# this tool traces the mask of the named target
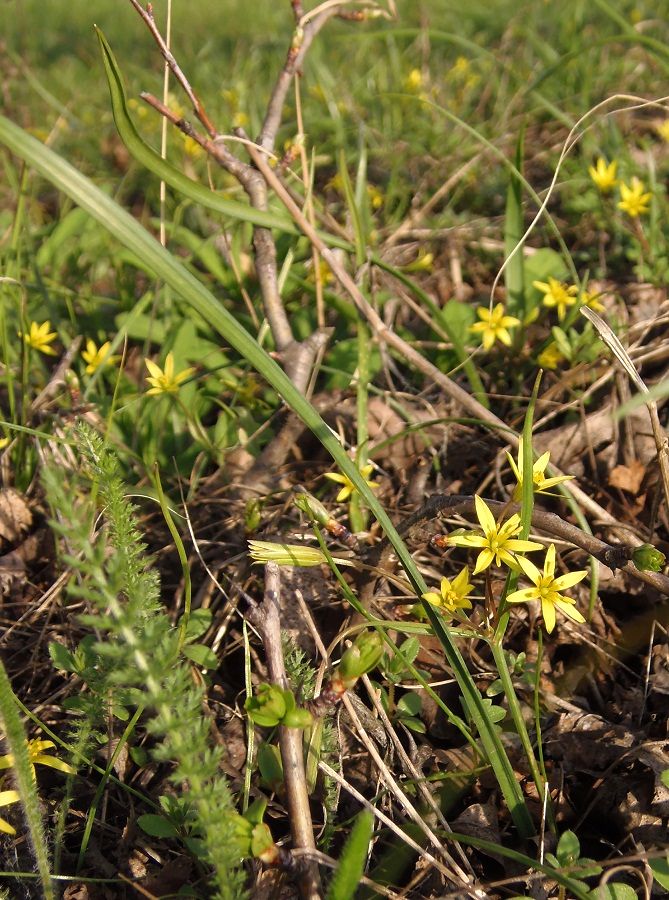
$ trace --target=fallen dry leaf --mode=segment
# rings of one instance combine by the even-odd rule
[[[0,540],[10,543],[15,543],[30,528],[33,519],[31,510],[22,494],[11,488],[7,488],[0,491]]]
[[[638,460],[633,460],[629,466],[620,464],[611,470],[608,481],[610,486],[623,490],[635,495],[639,492],[646,470],[645,466]]]

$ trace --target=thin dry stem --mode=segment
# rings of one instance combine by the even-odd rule
[[[260,150],[249,147],[249,153],[266,180],[284,204],[298,226],[317,248],[341,284],[351,297],[358,309],[368,322],[375,336],[393,348],[411,365],[444,390],[447,395],[473,416],[500,430],[511,445],[517,449],[521,437],[489,410],[484,407],[471,395],[445,375],[410,344],[405,341],[391,330],[369,303],[337,257],[324,243],[302,213],[277,175],[270,168]],[[575,500],[600,524],[610,529],[614,535],[624,534],[616,518],[592,499],[574,480],[564,484]],[[557,468],[553,467],[554,475],[562,474]],[[637,544],[644,543],[638,538]]]
[[[450,833],[451,829],[433,795],[427,786],[423,775],[417,768],[407,753],[380,700],[377,691],[372,684],[368,676],[364,675],[362,679],[371,701],[385,728],[406,771],[414,780],[419,792],[438,820],[441,826],[446,831]],[[458,864],[454,859],[450,858],[451,865],[464,883],[471,881],[470,877]],[[455,845],[462,863],[472,876],[473,870],[470,863],[460,845]]]
[[[321,760],[318,765],[320,770],[338,784],[358,802],[375,816],[379,821],[385,825],[403,842],[409,846],[426,862],[432,865],[449,881],[453,881],[452,873],[436,858],[428,851],[423,848],[407,834],[391,819],[377,808],[355,788],[338,772]]]
[[[156,24],[151,9],[146,9],[136,0],[128,0],[144,22],[159,48],[162,55],[177,81],[188,97],[195,113],[211,137],[215,137],[217,132],[206,113],[202,104],[176,60],[171,51],[166,40],[162,36]]]
[[[278,130],[280,126],[287,93],[295,73],[299,70],[314,39],[329,19],[336,15],[339,9],[347,4],[347,0],[342,0],[331,7],[321,12],[314,18],[304,23],[304,14],[298,22],[283,67],[278,77],[269,101],[264,121],[259,135],[257,139],[257,144],[267,150],[273,150]]]
[[[279,744],[284,774],[284,779],[293,846],[316,850],[310,809],[303,755],[303,733],[301,729],[279,726]],[[262,607],[252,611],[251,620],[261,633],[265,651],[270,681],[284,689],[288,688],[281,639],[280,604],[280,568],[274,563],[268,563],[265,567],[265,589]],[[319,900],[321,894],[318,867],[312,862],[299,880],[300,892],[303,900]]]
[[[376,766],[387,789],[392,793],[407,815],[423,832],[442,858],[451,866],[453,870],[443,870],[450,882],[460,886],[464,894],[481,897],[478,891],[473,891],[470,885],[470,878],[454,860],[437,836],[398,785],[397,780],[390,771],[363,726],[349,697],[345,694],[341,699],[355,727],[356,732]]]

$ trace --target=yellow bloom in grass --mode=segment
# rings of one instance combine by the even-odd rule
[[[98,348],[93,340],[88,339],[86,345],[86,349],[81,352],[82,357],[87,364],[85,371],[88,374],[92,374],[104,363],[110,365],[118,361],[120,357],[114,355],[110,356],[109,353],[111,345],[109,341],[105,342]]]
[[[565,318],[568,308],[575,304],[579,290],[576,285],[567,285],[550,276],[547,282],[533,281],[533,286],[538,290],[544,294],[543,305],[549,308],[556,307],[560,322]]]
[[[601,193],[609,193],[617,183],[616,171],[617,169],[617,161],[607,162],[605,158],[599,157],[595,166],[590,166],[588,171],[592,180]]]
[[[540,601],[544,623],[549,634],[553,631],[556,623],[556,609],[575,622],[582,624],[586,621],[582,614],[575,608],[575,600],[560,593],[560,591],[570,588],[582,580],[587,574],[586,570],[581,570],[554,577],[556,554],[555,547],[552,543],[548,548],[542,573],[529,559],[518,558],[517,562],[523,573],[535,586],[516,591],[507,596],[506,601],[510,603],[518,603],[536,600]]]
[[[545,477],[545,471],[550,458],[550,451],[547,451],[536,460],[533,466],[532,473],[533,488],[535,493],[546,494],[550,488],[573,478],[575,476],[565,475],[550,477]],[[512,499],[516,502],[520,501],[522,494],[523,468],[522,461],[522,449],[519,447],[517,463],[507,451],[507,457],[517,482]]]
[[[0,791],[0,807],[7,806],[20,800],[20,794],[15,790],[8,790],[6,791]],[[16,830],[5,820],[0,817],[0,832],[15,836]]]
[[[30,330],[28,334],[21,332],[19,334],[27,345],[32,348],[47,355],[56,355],[55,351],[50,345],[57,337],[57,332],[50,332],[50,321],[48,320],[40,325],[33,321],[30,325]]]
[[[32,739],[28,741],[28,751],[29,759],[34,777],[34,768],[35,764],[39,764],[48,766],[62,772],[70,774],[75,774],[76,770],[65,762],[57,758],[43,753],[44,750],[54,748],[55,744],[49,740]],[[8,754],[0,757],[0,770],[11,768],[14,764],[14,758],[13,754]]]
[[[482,345],[485,350],[489,350],[497,339],[507,346],[512,344],[510,333],[508,329],[520,325],[520,320],[513,316],[505,315],[504,305],[500,303],[494,307],[492,311],[485,307],[478,307],[477,312],[480,321],[470,326],[470,332],[482,334]]]
[[[620,188],[621,200],[617,203],[618,208],[627,213],[630,217],[634,218],[640,215],[648,212],[650,200],[652,196],[652,192],[645,192],[645,185],[637,176],[632,177],[630,186],[623,182],[621,183]]]
[[[426,592],[421,597],[428,602],[442,609],[446,612],[455,615],[460,609],[471,609],[472,605],[468,597],[473,589],[473,585],[469,583],[469,570],[466,565],[457,576],[451,581],[444,577],[441,581],[440,592]]]
[[[669,119],[665,119],[665,120],[661,122],[656,124],[656,130],[658,134],[665,142],[669,143]]]
[[[582,305],[587,307],[596,312],[601,313],[605,311],[605,308],[598,298],[601,295],[584,290],[583,289],[580,298]]]
[[[382,207],[385,199],[383,191],[375,185],[367,184],[367,192],[370,204],[373,210],[377,210]]]
[[[564,358],[564,356],[555,342],[551,342],[537,357],[537,362],[541,368],[546,369],[554,370]]]
[[[494,562],[498,567],[503,563],[512,568],[516,568],[517,558],[514,554],[543,549],[542,545],[533,541],[518,539],[514,537],[521,532],[520,515],[513,514],[504,524],[498,525],[485,501],[477,495],[475,499],[476,512],[483,534],[472,531],[448,537],[448,543],[457,546],[481,549],[473,574],[477,574],[485,570]]]
[[[204,151],[200,144],[193,138],[189,135],[181,133],[185,153],[192,158],[199,158],[204,152]]]
[[[149,395],[158,395],[164,393],[177,393],[181,385],[185,381],[194,373],[195,369],[191,367],[185,369],[178,373],[174,373],[174,360],[173,353],[169,352],[166,357],[164,370],[151,360],[146,359],[145,362],[150,374],[147,380],[151,387],[146,393]]]
[[[419,68],[413,68],[406,77],[404,81],[404,86],[406,90],[413,92],[418,92],[423,85],[424,80],[422,72]]]
[[[351,480],[345,475],[338,473],[326,473],[325,477],[337,483],[343,485],[336,498],[336,502],[343,502],[349,498],[356,489]],[[370,481],[369,479],[374,467],[372,464],[367,464],[360,469],[360,473],[366,483],[370,488],[374,488],[378,487],[378,482]]]

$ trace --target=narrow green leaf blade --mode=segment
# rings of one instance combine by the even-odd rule
[[[142,259],[144,267],[167,284],[196,311],[242,356],[266,379],[312,432],[359,492],[390,541],[418,597],[427,592],[427,587],[410,553],[387,514],[336,437],[315,409],[294,386],[285,373],[215,297],[167,250],[128,213],[71,165],[7,118],[0,115],[0,140],[14,153],[87,211],[117,239]],[[470,717],[475,723],[487,758],[494,771],[513,820],[522,837],[532,836],[534,829],[522,792],[515,778],[512,767],[467,666],[450,633],[437,613],[426,603],[426,614],[454,672]]]
[[[357,817],[347,841],[342,851],[337,869],[331,881],[327,895],[327,900],[350,900],[354,897],[363,872],[373,829],[373,815],[365,809]]]

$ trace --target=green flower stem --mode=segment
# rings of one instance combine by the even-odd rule
[[[188,560],[182,538],[174,522],[173,517],[162,488],[158,464],[154,462],[153,478],[163,516],[175,544],[182,569],[184,581],[184,612],[179,624],[179,632],[178,651],[180,652],[185,644],[186,634],[191,612],[192,596],[192,587]]]
[[[521,706],[517,697],[503,647],[500,641],[492,640],[490,646],[497,670],[508,705],[510,714],[527,759],[531,775],[537,789],[539,797],[543,799],[545,791],[545,781],[539,768],[522,712]],[[549,806],[549,819],[553,830],[554,826],[553,816]],[[509,613],[504,613],[502,617],[508,621]]]
[[[539,630],[537,640],[537,656],[535,668],[535,675],[533,689],[533,701],[535,728],[537,738],[538,764],[545,784],[547,780],[543,750],[543,746],[541,724],[541,707],[540,703],[541,697],[540,687],[541,683],[541,665],[543,657],[543,632]]]
[[[388,628],[398,629],[398,623],[390,624],[384,621],[374,619],[360,603],[341,574],[328,548],[318,527],[314,525],[316,536],[345,597],[355,611],[380,633],[386,645],[403,660],[405,667],[442,711],[450,724],[457,728],[476,754],[480,754],[480,748],[463,719],[453,713],[429,684],[421,673],[405,655],[401,649],[387,634]],[[408,626],[412,623],[402,623],[401,629],[407,633],[434,633],[430,626],[419,626],[415,630]],[[359,626],[351,626],[351,631],[364,627],[364,624]],[[340,637],[348,636],[346,630]]]
[[[37,870],[40,879],[45,900],[55,900],[55,893],[51,877],[49,857],[44,826],[41,815],[34,772],[29,758],[27,738],[18,712],[16,699],[8,675],[0,659],[0,721],[3,727],[9,753],[13,755],[14,763],[12,770],[16,788],[19,793]]]
[[[253,772],[253,759],[255,743],[255,728],[251,725],[247,730],[247,745],[246,760],[243,789],[242,794],[242,813],[245,813],[249,806],[251,787],[251,780]],[[248,634],[248,628],[246,619],[242,619],[242,623],[244,654],[245,695],[247,699],[253,696],[250,645]]]
[[[94,825],[96,815],[102,796],[108,785],[110,776],[114,769],[116,761],[127,744],[138,720],[144,712],[144,706],[140,706],[135,712],[125,728],[105,768],[104,773],[98,784],[87,814],[86,821],[77,859],[75,871],[78,873],[82,867]]]

